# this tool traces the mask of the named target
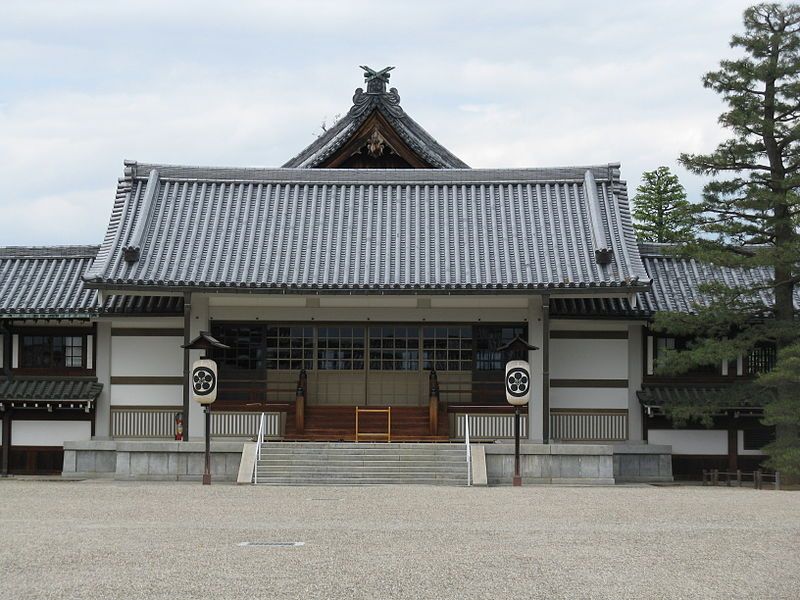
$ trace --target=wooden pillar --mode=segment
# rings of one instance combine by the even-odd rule
[[[2,412],[2,457],[0,460],[0,476],[7,477],[9,473],[9,461],[11,445],[12,441],[11,436],[11,431],[12,413],[10,408],[6,408],[6,410]]]
[[[648,442],[649,422],[649,417],[644,406],[642,404],[640,409],[642,414],[642,438],[644,442]]]
[[[439,401],[438,378],[435,370],[431,370],[429,378],[429,431],[430,435],[437,435],[438,431],[439,405]]]
[[[307,374],[305,370],[301,370],[299,377],[296,391],[295,412],[295,427],[296,433],[301,434],[304,432],[304,424],[305,402],[307,394]]]
[[[542,373],[542,403],[543,421],[542,425],[543,443],[547,445],[550,441],[550,359],[549,350],[550,328],[550,296],[546,294],[542,297]]]
[[[190,413],[191,391],[189,383],[190,375],[190,349],[184,349],[183,374],[183,430],[185,433],[183,437],[183,441],[189,441],[189,425]],[[191,293],[186,292],[184,296],[184,345],[189,345],[191,341]]]
[[[731,414],[727,418],[728,444],[728,471],[734,471],[738,470],[738,430],[736,424],[736,420]]]

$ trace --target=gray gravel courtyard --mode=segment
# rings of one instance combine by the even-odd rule
[[[317,488],[311,487],[281,488],[165,483],[71,482],[0,480],[0,598],[38,598],[216,598],[800,598],[800,493],[721,488],[627,486],[609,487],[441,488],[431,487]],[[241,547],[242,541],[303,541],[300,547]]]

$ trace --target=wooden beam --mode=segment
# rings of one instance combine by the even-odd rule
[[[11,436],[12,411],[9,408],[2,412],[2,457],[0,460],[0,476],[7,477],[9,473],[9,462],[10,450],[12,441]]]

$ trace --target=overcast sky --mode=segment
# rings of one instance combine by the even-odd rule
[[[222,2],[138,0],[134,2],[2,0],[0,4],[0,245],[39,245],[102,242],[123,159],[167,163],[236,166],[278,166],[315,139],[321,123],[349,110],[354,89],[364,84],[358,64],[379,68],[394,64],[391,85],[398,88],[403,108],[445,146],[473,167],[533,167],[620,162],[632,197],[642,172],[667,164],[679,174],[692,200],[698,198],[704,182],[677,167],[678,153],[710,151],[725,135],[715,121],[723,106],[715,94],[701,86],[700,77],[732,53],[727,42],[741,27],[741,12],[751,3],[735,0],[559,1],[338,1]]]

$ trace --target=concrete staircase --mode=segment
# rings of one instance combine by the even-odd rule
[[[464,444],[436,443],[382,443],[318,442],[267,442],[262,446],[261,459],[256,462],[257,484],[272,485],[353,485],[398,484],[467,485],[467,467]]]

